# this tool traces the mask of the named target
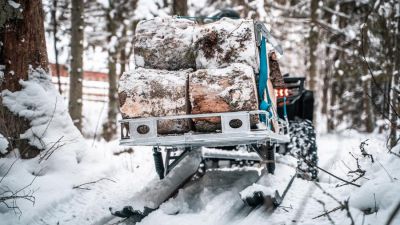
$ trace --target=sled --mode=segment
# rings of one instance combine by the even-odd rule
[[[180,164],[188,159],[193,152],[201,152],[203,162],[223,160],[255,162],[264,167],[263,173],[275,174],[275,153],[283,148],[287,149],[291,140],[291,132],[289,120],[296,120],[293,118],[301,118],[308,119],[309,114],[299,113],[299,99],[305,100],[303,87],[304,79],[284,79],[288,86],[285,90],[276,90],[277,96],[268,79],[268,60],[266,50],[266,42],[270,43],[276,51],[282,54],[282,49],[262,22],[254,22],[254,27],[256,42],[260,52],[260,64],[258,82],[258,98],[260,105],[260,110],[211,113],[207,113],[180,115],[153,117],[133,118],[120,120],[121,127],[120,144],[126,146],[152,146],[155,166],[160,179],[172,179],[173,171],[182,169]],[[197,132],[194,128],[182,133],[166,134],[159,131],[158,124],[168,121],[194,121],[208,118],[218,118],[220,128],[212,132]],[[283,192],[282,197],[277,190],[270,195],[264,196],[259,191],[246,196],[242,199],[248,206],[255,207],[266,202],[276,208],[281,202],[298,174],[296,172]],[[186,169],[186,174],[175,183],[176,191],[188,181],[188,177],[195,177],[205,172],[205,163],[198,163],[192,164],[193,168]],[[143,212],[132,209],[124,208],[124,210],[112,213],[118,216],[133,214],[141,220],[150,212],[157,209],[163,201],[158,201],[158,204],[150,207],[145,207]],[[148,192],[158,195],[157,188]],[[168,195],[163,197],[165,201],[169,198],[172,192],[171,190]],[[291,107],[288,114],[286,109],[287,105]],[[234,150],[240,147],[245,150],[239,151]],[[204,148],[212,149],[204,152]],[[160,153],[164,150],[165,154]]]

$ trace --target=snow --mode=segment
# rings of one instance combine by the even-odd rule
[[[18,3],[12,0],[8,0],[8,4],[14,8],[16,9],[20,8],[21,4]]]
[[[112,149],[123,152],[116,142],[109,143],[98,143],[89,151],[88,144],[93,144],[92,140],[85,140],[74,126],[70,117],[64,101],[52,84],[49,76],[42,69],[30,70],[28,81],[20,81],[23,90],[12,93],[6,90],[2,92],[3,102],[10,110],[24,118],[29,118],[32,127],[20,136],[28,139],[30,143],[42,149],[38,157],[27,160],[18,160],[20,152],[16,149],[5,158],[0,158],[0,173],[2,177],[0,187],[2,192],[6,190],[16,191],[28,187],[18,194],[32,194],[35,198],[34,204],[21,198],[15,202],[21,211],[8,209],[4,204],[0,204],[0,217],[3,224],[41,224],[46,215],[57,221],[61,220],[58,213],[67,212],[72,213],[62,217],[70,221],[75,209],[82,210],[78,207],[74,207],[74,204],[82,203],[79,194],[85,190],[73,189],[76,185],[88,182],[98,180],[104,177],[114,180],[120,179],[132,182],[131,172],[138,170],[139,166],[133,167],[137,158],[142,162],[146,161],[140,157],[132,159],[129,154],[122,154],[118,157],[114,156]],[[116,189],[126,193],[134,189],[135,183],[116,188],[107,186],[104,189],[95,185],[93,195],[85,196],[88,202],[99,196],[107,194],[107,190],[111,189],[109,194],[114,196],[116,201],[118,196]],[[95,215],[87,215],[97,218],[99,214],[104,214],[109,210],[103,205],[93,204],[97,207]],[[106,180],[99,182],[102,186],[115,183]],[[144,169],[143,174],[147,171],[153,171],[150,169]],[[52,210],[57,216],[48,213]],[[144,179],[153,177],[148,175]]]
[[[8,149],[9,143],[6,137],[4,137],[1,133],[0,135],[0,153],[4,154],[7,153],[7,149],[6,151],[7,147]]]
[[[164,10],[160,10],[157,5],[161,5],[163,4],[161,0],[150,0],[152,1],[146,0],[139,0],[137,4],[137,7],[134,14],[135,15],[134,19],[138,20],[149,19],[153,18],[158,15],[159,16],[167,16],[168,14],[169,13]]]

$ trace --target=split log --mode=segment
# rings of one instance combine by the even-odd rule
[[[192,114],[211,113],[245,111],[258,110],[258,100],[256,92],[256,84],[253,70],[250,66],[243,64],[233,64],[228,67],[220,69],[200,69],[189,74],[189,94],[192,111],[191,109]],[[195,130],[201,132],[212,132],[221,129],[220,118],[203,118],[194,120]],[[252,122],[256,122],[253,118]]]
[[[175,115],[184,115],[189,113],[189,105],[187,102],[187,85],[188,75],[191,70],[171,71],[139,68],[131,72],[126,72],[121,76],[119,84],[119,92],[120,110],[124,119],[129,118],[157,117]],[[190,123],[188,119],[180,119],[178,120],[166,120],[158,123],[158,134],[167,134],[188,132]]]
[[[221,68],[226,67],[233,63],[243,63],[252,67],[256,73],[258,73],[259,67],[259,60],[254,29],[254,24],[253,20],[236,19],[222,18],[222,19],[213,23],[202,25],[195,29],[195,33],[193,39],[196,55],[196,69]]]
[[[137,26],[135,33],[135,42],[134,46],[135,60],[136,67],[140,67],[156,69],[177,70],[182,69],[195,68],[195,58],[192,44],[193,38],[194,22],[186,19],[180,19],[171,17],[159,18],[141,21]]]

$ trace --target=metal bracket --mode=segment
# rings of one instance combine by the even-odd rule
[[[173,152],[175,152],[179,149],[175,148],[167,148],[166,150],[165,169],[164,176],[165,176],[181,161],[191,150],[191,148],[190,147],[186,147],[181,154],[180,154],[176,156],[171,156],[172,151]]]
[[[284,129],[288,126],[288,122],[277,118],[269,118],[263,123],[259,123],[257,128],[251,126],[251,122],[252,118],[258,118],[259,115],[267,115],[268,112],[263,110],[258,110],[254,111],[247,111],[220,113],[197,114],[187,115],[156,117],[132,119],[125,119],[120,121],[122,125],[121,128],[129,131],[127,135],[126,132],[121,132],[121,137],[120,144],[131,146],[158,146],[181,147],[192,147],[207,146],[211,147],[237,145],[241,144],[246,145],[246,144],[263,143],[268,140],[275,143],[286,143],[290,141],[288,129]],[[221,118],[221,130],[213,133],[204,133],[191,131],[181,134],[162,135],[158,134],[157,125],[158,121],[181,119],[187,119],[208,118],[211,117],[217,117]],[[271,120],[277,121],[278,128],[274,131],[270,126]]]
[[[281,46],[278,42],[272,35],[270,31],[266,28],[264,24],[258,21],[255,22],[256,39],[257,45],[260,46],[261,44],[262,36],[266,38],[267,42],[268,42],[273,46],[276,51],[282,55],[283,55],[283,50]]]

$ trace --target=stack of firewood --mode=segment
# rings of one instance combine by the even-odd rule
[[[157,18],[140,22],[137,27],[134,47],[136,70],[124,73],[120,79],[119,90],[120,108],[123,118],[159,117],[163,116],[193,114],[258,110],[258,103],[255,76],[258,71],[258,55],[255,40],[253,20],[235,20],[224,18],[216,22],[204,25],[200,25],[188,20],[168,17],[166,18]],[[220,122],[218,118],[206,118],[192,121],[184,120],[165,121],[158,124],[158,133],[166,134],[186,132],[190,130],[211,132],[220,129]]]

